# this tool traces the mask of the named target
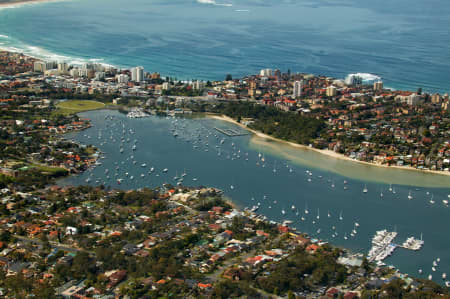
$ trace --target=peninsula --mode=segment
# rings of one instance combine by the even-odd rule
[[[0,88],[5,91],[13,91],[16,96],[24,94],[45,95],[50,99],[95,99],[107,104],[126,106],[139,106],[144,109],[164,111],[168,109],[177,113],[187,110],[197,112],[210,112],[227,116],[251,129],[271,137],[306,146],[325,154],[374,165],[429,171],[449,175],[450,157],[450,102],[448,94],[426,93],[419,88],[415,91],[395,91],[385,88],[380,78],[363,74],[351,74],[344,80],[322,76],[287,72],[283,73],[278,70],[264,69],[258,74],[234,80],[230,74],[222,81],[180,81],[170,77],[162,78],[158,72],[148,73],[141,66],[126,70],[100,64],[90,63],[80,66],[73,66],[63,62],[43,61],[15,53],[0,52],[3,75],[0,82]],[[19,57],[25,64],[17,63]],[[21,76],[12,76],[19,71]],[[13,90],[19,83],[21,88]]]
[[[309,100],[300,95],[288,110],[278,101],[271,102],[244,94],[249,78],[219,82],[184,82],[161,78],[157,73],[145,74],[141,68],[122,70],[95,64],[78,67],[63,63],[45,62],[16,53],[0,52],[0,107],[1,111],[0,184],[1,199],[0,248],[0,291],[2,296],[11,297],[33,296],[39,298],[94,298],[127,296],[133,298],[170,296],[184,298],[230,298],[244,296],[255,298],[308,298],[321,297],[368,298],[377,296],[389,298],[409,298],[448,297],[448,289],[429,280],[411,278],[391,267],[384,267],[369,262],[364,256],[341,249],[289,227],[289,223],[277,223],[255,213],[257,207],[241,210],[232,206],[218,189],[201,186],[194,187],[165,184],[161,187],[132,190],[111,189],[102,185],[96,186],[61,187],[54,184],[56,178],[81,172],[100,164],[101,152],[95,147],[65,139],[63,133],[90,128],[91,122],[74,114],[84,110],[101,109],[108,105],[125,109],[132,107],[154,113],[214,112],[234,117],[237,122],[273,136],[318,148],[324,135],[334,131],[328,121],[313,112],[313,107],[301,107]],[[448,132],[448,110],[441,108],[448,103],[448,96],[441,97],[441,106],[429,102],[421,95],[421,102],[412,108],[425,107],[438,126],[437,133],[425,133],[442,155],[429,156],[443,163],[436,170],[445,171],[449,148],[443,140]],[[365,134],[349,144],[370,151],[375,148],[364,147]],[[278,80],[268,72],[254,77],[267,82]],[[426,143],[413,143],[419,153],[426,148]],[[366,129],[376,136],[378,127],[368,125]],[[361,91],[372,87],[356,84],[354,88]],[[337,100],[323,97],[324,106]],[[398,106],[405,110],[410,104],[399,102]],[[397,116],[403,121],[410,118],[402,114]],[[367,106],[377,105],[368,99]],[[354,103],[364,101],[355,96]],[[414,136],[421,137],[419,129]]]

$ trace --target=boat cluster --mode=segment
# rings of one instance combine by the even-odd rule
[[[413,237],[409,237],[402,245],[402,247],[407,249],[414,250],[420,250],[424,243],[424,241],[422,240],[416,239]]]
[[[130,118],[142,118],[147,117],[150,115],[146,113],[141,109],[135,108],[128,112],[127,117]]]
[[[392,254],[396,247],[397,246],[391,242],[395,239],[396,235],[397,237],[397,232],[389,232],[386,230],[381,230],[376,232],[376,233],[372,240],[372,247],[368,253],[367,257],[369,261],[376,261],[380,262]]]

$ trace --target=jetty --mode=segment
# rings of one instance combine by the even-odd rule
[[[234,137],[247,135],[251,134],[249,132],[239,131],[238,131],[234,129],[223,129],[215,127],[214,128],[214,129],[223,134],[229,137]]]

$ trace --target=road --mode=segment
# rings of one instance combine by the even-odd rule
[[[76,253],[81,252],[87,252],[91,254],[95,254],[94,252],[81,249],[68,245],[50,241],[49,243],[52,248],[56,248],[60,250]],[[39,239],[33,239],[26,237],[22,236],[14,235],[14,237],[22,241],[35,244],[43,245],[44,242]]]

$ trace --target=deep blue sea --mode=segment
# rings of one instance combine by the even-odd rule
[[[18,8],[0,9],[0,48],[14,49],[37,56],[79,62],[90,60],[126,67],[141,65],[148,71],[157,72],[180,79],[223,79],[228,72],[235,77],[257,72],[262,68],[269,68],[325,75],[342,78],[350,73],[361,72],[372,73],[382,77],[387,87],[415,90],[420,87],[428,91],[446,92],[450,90],[450,2],[446,0],[390,0],[368,1],[346,0],[129,0],[125,2],[117,0],[76,0],[69,1],[24,5]]]

